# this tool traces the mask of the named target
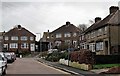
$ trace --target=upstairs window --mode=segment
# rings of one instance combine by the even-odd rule
[[[32,42],[34,39],[34,37],[31,36],[30,39]]]
[[[0,36],[0,40],[3,39],[3,36]]]
[[[62,36],[60,33],[58,34],[56,34],[56,38],[61,38]]]
[[[18,40],[18,36],[13,36],[12,35],[11,40]]]
[[[8,36],[5,36],[5,40],[8,40]]]
[[[77,33],[73,33],[73,37],[76,37],[77,35]]]
[[[27,41],[27,39],[28,41],[27,36],[21,36],[21,40],[23,41]]]
[[[70,33],[66,33],[65,32],[64,37],[71,37],[71,34]]]
[[[104,34],[107,34],[107,28],[108,30],[107,25],[104,29]]]

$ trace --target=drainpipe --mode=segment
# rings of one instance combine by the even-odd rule
[[[109,48],[108,55],[112,54],[111,53],[111,38],[110,34],[111,36],[110,28],[110,24],[108,25],[109,27],[109,33],[108,31],[109,35]]]

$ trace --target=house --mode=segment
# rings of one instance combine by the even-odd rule
[[[75,25],[71,24],[68,20],[68,22],[66,22],[66,24],[62,26],[51,32],[48,31],[49,34],[46,35],[46,39],[49,43],[48,47],[49,45],[49,48],[57,48],[61,50],[66,50],[64,49],[72,48],[77,49],[79,45],[79,33],[81,32],[79,28],[78,29]]]
[[[84,49],[88,49],[94,52],[98,55],[107,55],[120,54],[120,49],[119,51],[120,47],[120,32],[119,34],[120,30],[119,31],[120,27],[120,19],[119,21],[120,16],[120,12],[119,7],[115,6],[111,6],[109,9],[110,12],[108,16],[106,16],[102,21],[100,17],[96,17],[95,19],[95,23],[92,25],[85,31],[84,32],[82,36],[85,38],[80,41],[84,41],[81,43],[82,46],[82,44],[84,45]],[[83,40],[87,40],[85,41]]]
[[[35,50],[35,38],[36,36],[32,33],[20,25],[17,26],[7,32],[5,32],[3,36],[4,42],[4,49],[8,50],[6,51],[18,52],[22,53],[27,52],[34,52]]]
[[[0,51],[3,51],[3,32],[0,32]]]

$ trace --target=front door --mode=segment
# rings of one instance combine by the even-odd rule
[[[34,44],[30,44],[30,49],[31,51],[35,51],[35,44],[33,43]]]

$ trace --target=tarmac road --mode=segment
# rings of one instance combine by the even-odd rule
[[[69,75],[69,73],[62,71],[58,69],[56,69],[52,67],[46,65],[37,61],[33,58],[20,58],[22,59],[18,58],[16,58],[18,59],[14,62],[10,64],[8,64],[7,73],[8,74],[62,74]]]

